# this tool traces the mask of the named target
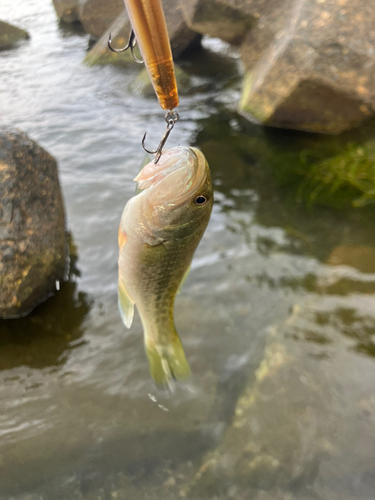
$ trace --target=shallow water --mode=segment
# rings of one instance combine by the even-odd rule
[[[68,27],[59,27],[51,2],[42,0],[4,1],[0,4],[0,18],[30,31],[31,39],[12,50],[0,52],[1,125],[19,127],[58,159],[69,230],[75,246],[70,279],[59,292],[24,319],[0,322],[0,496],[1,500],[145,498],[277,498],[296,494],[298,498],[374,498],[375,484],[374,462],[375,376],[375,246],[374,213],[370,208],[339,210],[297,203],[295,189],[270,164],[267,152],[274,148],[280,156],[306,141],[306,135],[265,129],[245,122],[234,110],[240,93],[238,59],[223,43],[205,39],[203,50],[187,57],[180,63],[192,77],[192,89],[181,97],[180,120],[170,137],[169,145],[190,144],[201,148],[210,162],[215,190],[215,204],[211,222],[194,258],[192,270],[176,303],[176,321],[194,376],[170,395],[155,389],[149,375],[138,316],[129,332],[123,328],[117,308],[117,229],[124,204],[134,193],[133,179],[144,156],[139,140],[146,129],[149,147],[158,142],[164,128],[163,115],[155,99],[133,94],[129,88],[139,68],[87,67],[82,64],[88,44],[88,35]],[[298,435],[302,443],[308,429],[334,418],[339,430],[323,455],[314,454],[315,475],[291,472],[289,482],[269,474],[268,482],[254,478],[248,484],[233,465],[235,459],[228,441],[234,416],[243,411],[238,400],[244,390],[258,383],[257,371],[275,338],[298,362],[293,378],[306,366],[321,399],[301,402],[316,415]],[[229,457],[218,491],[198,479],[197,471],[216,447]],[[292,380],[286,377],[280,387],[270,371],[274,386],[268,395],[270,413],[274,407],[281,420],[300,423],[292,408],[277,406],[277,393],[287,389]],[[284,454],[295,464],[308,454],[306,447],[298,450],[292,442]],[[251,439],[263,443],[274,438],[278,423],[268,433],[260,426]],[[253,419],[265,418],[255,404]],[[321,472],[327,464],[330,471],[328,479]],[[332,438],[322,431],[325,442]]]

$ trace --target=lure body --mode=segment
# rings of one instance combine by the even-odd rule
[[[130,20],[147,69],[156,94],[158,98],[160,105],[164,110],[171,110],[178,106],[179,102],[172,55],[166,23],[162,6],[161,0],[124,0]]]

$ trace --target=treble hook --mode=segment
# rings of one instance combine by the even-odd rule
[[[177,112],[173,110],[167,112],[165,116],[165,120],[167,124],[167,127],[165,132],[159,145],[155,151],[149,151],[145,146],[145,142],[147,131],[144,135],[142,141],[142,146],[145,151],[150,154],[155,154],[156,156],[154,163],[156,164],[159,160],[161,156],[163,151],[163,147],[165,144],[175,124],[179,120],[179,116]]]
[[[137,63],[142,64],[144,63],[144,61],[137,58],[134,53],[134,48],[137,42],[135,34],[133,29],[132,28],[130,35],[128,43],[125,47],[121,49],[117,49],[113,48],[111,44],[112,42],[111,33],[109,34],[108,45],[109,49],[113,52],[118,53],[124,52],[130,48],[131,53],[133,58]]]

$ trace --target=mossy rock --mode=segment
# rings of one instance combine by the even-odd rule
[[[14,45],[21,40],[29,39],[30,37],[27,31],[24,30],[2,21],[0,21],[0,49],[5,49],[10,47]]]
[[[55,292],[57,283],[65,279],[67,266],[67,246],[64,207],[58,176],[56,160],[36,143],[19,131],[0,130],[0,301],[0,317],[17,317],[25,315],[37,305]]]

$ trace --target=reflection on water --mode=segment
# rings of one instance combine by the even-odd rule
[[[51,3],[36,0],[0,4],[0,17],[30,30],[31,41],[16,50],[1,52],[2,123],[24,129],[58,159],[69,224],[79,253],[79,266],[57,294],[26,318],[0,323],[0,395],[3,406],[0,416],[0,500],[61,499],[170,499],[233,498],[258,500],[328,498],[347,500],[370,498],[375,445],[371,425],[374,419],[375,247],[374,212],[371,206],[355,209],[346,203],[348,192],[336,192],[335,210],[324,197],[309,205],[309,195],[301,192],[311,162],[331,157],[351,142],[368,143],[373,134],[371,126],[335,139],[261,128],[248,123],[232,109],[240,91],[238,62],[226,45],[213,40],[204,41],[204,49],[187,55],[180,65],[192,78],[191,89],[183,96],[179,110],[181,120],[169,139],[170,145],[189,144],[200,147],[210,163],[216,199],[211,222],[193,260],[192,270],[176,303],[175,318],[193,374],[187,385],[177,386],[173,395],[157,390],[150,379],[138,316],[129,332],[124,329],[117,308],[117,228],[125,202],[134,194],[134,179],[143,156],[140,139],[147,128],[150,144],[159,142],[163,118],[155,100],[133,94],[130,89],[139,68],[87,67],[81,64],[87,49],[88,35],[57,24]]]
[[[60,291],[51,299],[42,304],[26,317],[14,320],[4,320],[0,322],[0,370],[9,370],[18,366],[26,366],[31,368],[40,369],[64,364],[70,350],[78,347],[84,342],[81,338],[84,332],[83,322],[90,309],[90,302],[87,294],[78,291],[76,280],[79,275],[79,271],[76,267],[76,257],[72,254],[69,280],[61,285]]]
[[[15,320],[8,320],[0,322],[0,370],[8,370],[18,366],[28,366],[32,368],[42,368],[50,366],[59,365],[64,363],[69,350],[81,345],[80,339],[83,333],[82,323],[89,310],[88,299],[86,294],[82,292],[77,293],[76,284],[69,282],[63,284],[61,290],[53,299],[49,300],[31,313],[28,317]]]

